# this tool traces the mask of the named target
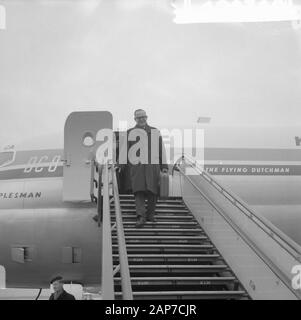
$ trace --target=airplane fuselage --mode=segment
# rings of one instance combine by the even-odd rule
[[[9,153],[6,160],[0,167],[0,265],[5,266],[7,287],[22,287],[26,288],[49,287],[49,281],[53,276],[60,274],[73,281],[89,286],[99,285],[101,277],[101,230],[92,218],[96,212],[95,204],[88,201],[79,203],[66,202],[62,201],[63,177],[63,149],[14,150],[13,146],[5,151],[14,153],[10,160]],[[265,148],[261,147],[225,147],[209,146],[205,148],[205,169],[219,181],[268,218],[300,244],[301,240],[300,232],[301,220],[300,210],[301,206],[301,152],[297,146]]]

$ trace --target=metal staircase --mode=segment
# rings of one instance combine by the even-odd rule
[[[229,267],[183,202],[181,198],[170,198],[158,201],[156,209],[155,222],[148,222],[141,228],[135,228],[136,219],[134,199],[133,195],[120,195],[120,200],[131,282],[134,299],[242,299],[249,298]],[[113,263],[115,267],[119,265],[117,231],[113,228],[112,237]],[[120,271],[118,271],[114,279],[115,299],[122,299]],[[111,217],[112,225],[115,225],[115,205],[111,201]]]
[[[91,200],[97,204],[97,221],[101,231],[102,253],[101,279],[103,299],[109,300],[116,299],[154,299],[158,300],[169,299],[299,299],[299,293],[290,287],[290,273],[292,267],[300,262],[300,248],[273,226],[253,211],[240,199],[229,192],[204,172],[195,167],[190,167],[198,172],[190,176],[180,168],[182,190],[183,198],[173,197],[163,200],[159,200],[156,207],[155,222],[148,222],[141,228],[136,228],[136,215],[133,195],[119,195],[118,186],[114,164],[110,163],[98,164],[93,161],[91,171]]]

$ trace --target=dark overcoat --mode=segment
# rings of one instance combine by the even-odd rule
[[[143,191],[145,192],[150,191],[155,194],[158,194],[159,188],[160,170],[168,169],[168,165],[166,163],[165,150],[159,130],[153,127],[146,125],[143,129],[136,126],[127,131],[127,156],[128,162],[126,166],[122,166],[123,170],[128,172],[122,176],[128,176],[130,181],[127,181],[127,187],[124,188],[130,190],[134,193],[139,191]],[[146,134],[145,139],[142,143],[145,148],[146,154],[141,158],[148,161],[137,162],[139,163],[133,163],[131,155],[135,149],[135,144],[136,146],[140,143],[141,147],[141,142],[139,135],[134,141],[132,133],[134,129],[144,130]],[[141,156],[141,152],[145,152],[142,150],[138,150],[136,155]]]
[[[56,300],[76,300],[75,297],[64,290],[62,290],[64,291],[60,294]],[[52,293],[49,299],[50,300],[54,300],[54,293]]]

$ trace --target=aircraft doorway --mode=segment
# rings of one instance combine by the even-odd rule
[[[6,287],[6,271],[4,267],[0,265],[0,289],[5,289]]]

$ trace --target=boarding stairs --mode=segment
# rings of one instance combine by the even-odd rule
[[[103,299],[144,299],[148,300],[185,299],[300,299],[300,292],[293,289],[291,271],[294,266],[300,264],[300,247],[269,222],[252,210],[238,197],[222,186],[214,179],[189,160],[175,165],[181,179],[182,197],[172,196],[157,202],[154,222],[147,222],[139,229],[136,225],[135,203],[133,195],[120,195],[117,180],[116,169],[113,163],[108,162],[101,164],[94,162],[91,173],[91,198],[97,207],[97,219],[102,235],[102,291]],[[193,175],[190,170],[196,170]]]
[[[172,197],[158,201],[156,207],[155,222],[148,222],[141,228],[135,227],[136,221],[135,205],[133,195],[120,195],[120,202],[128,259],[133,297],[135,299],[245,299],[249,297],[221,255],[186,206],[181,198]],[[112,236],[113,262],[115,267],[119,264],[117,230],[113,229]],[[114,279],[115,298],[119,300],[122,296],[120,271]],[[116,223],[115,216],[115,204],[111,203],[111,214],[112,224]]]

